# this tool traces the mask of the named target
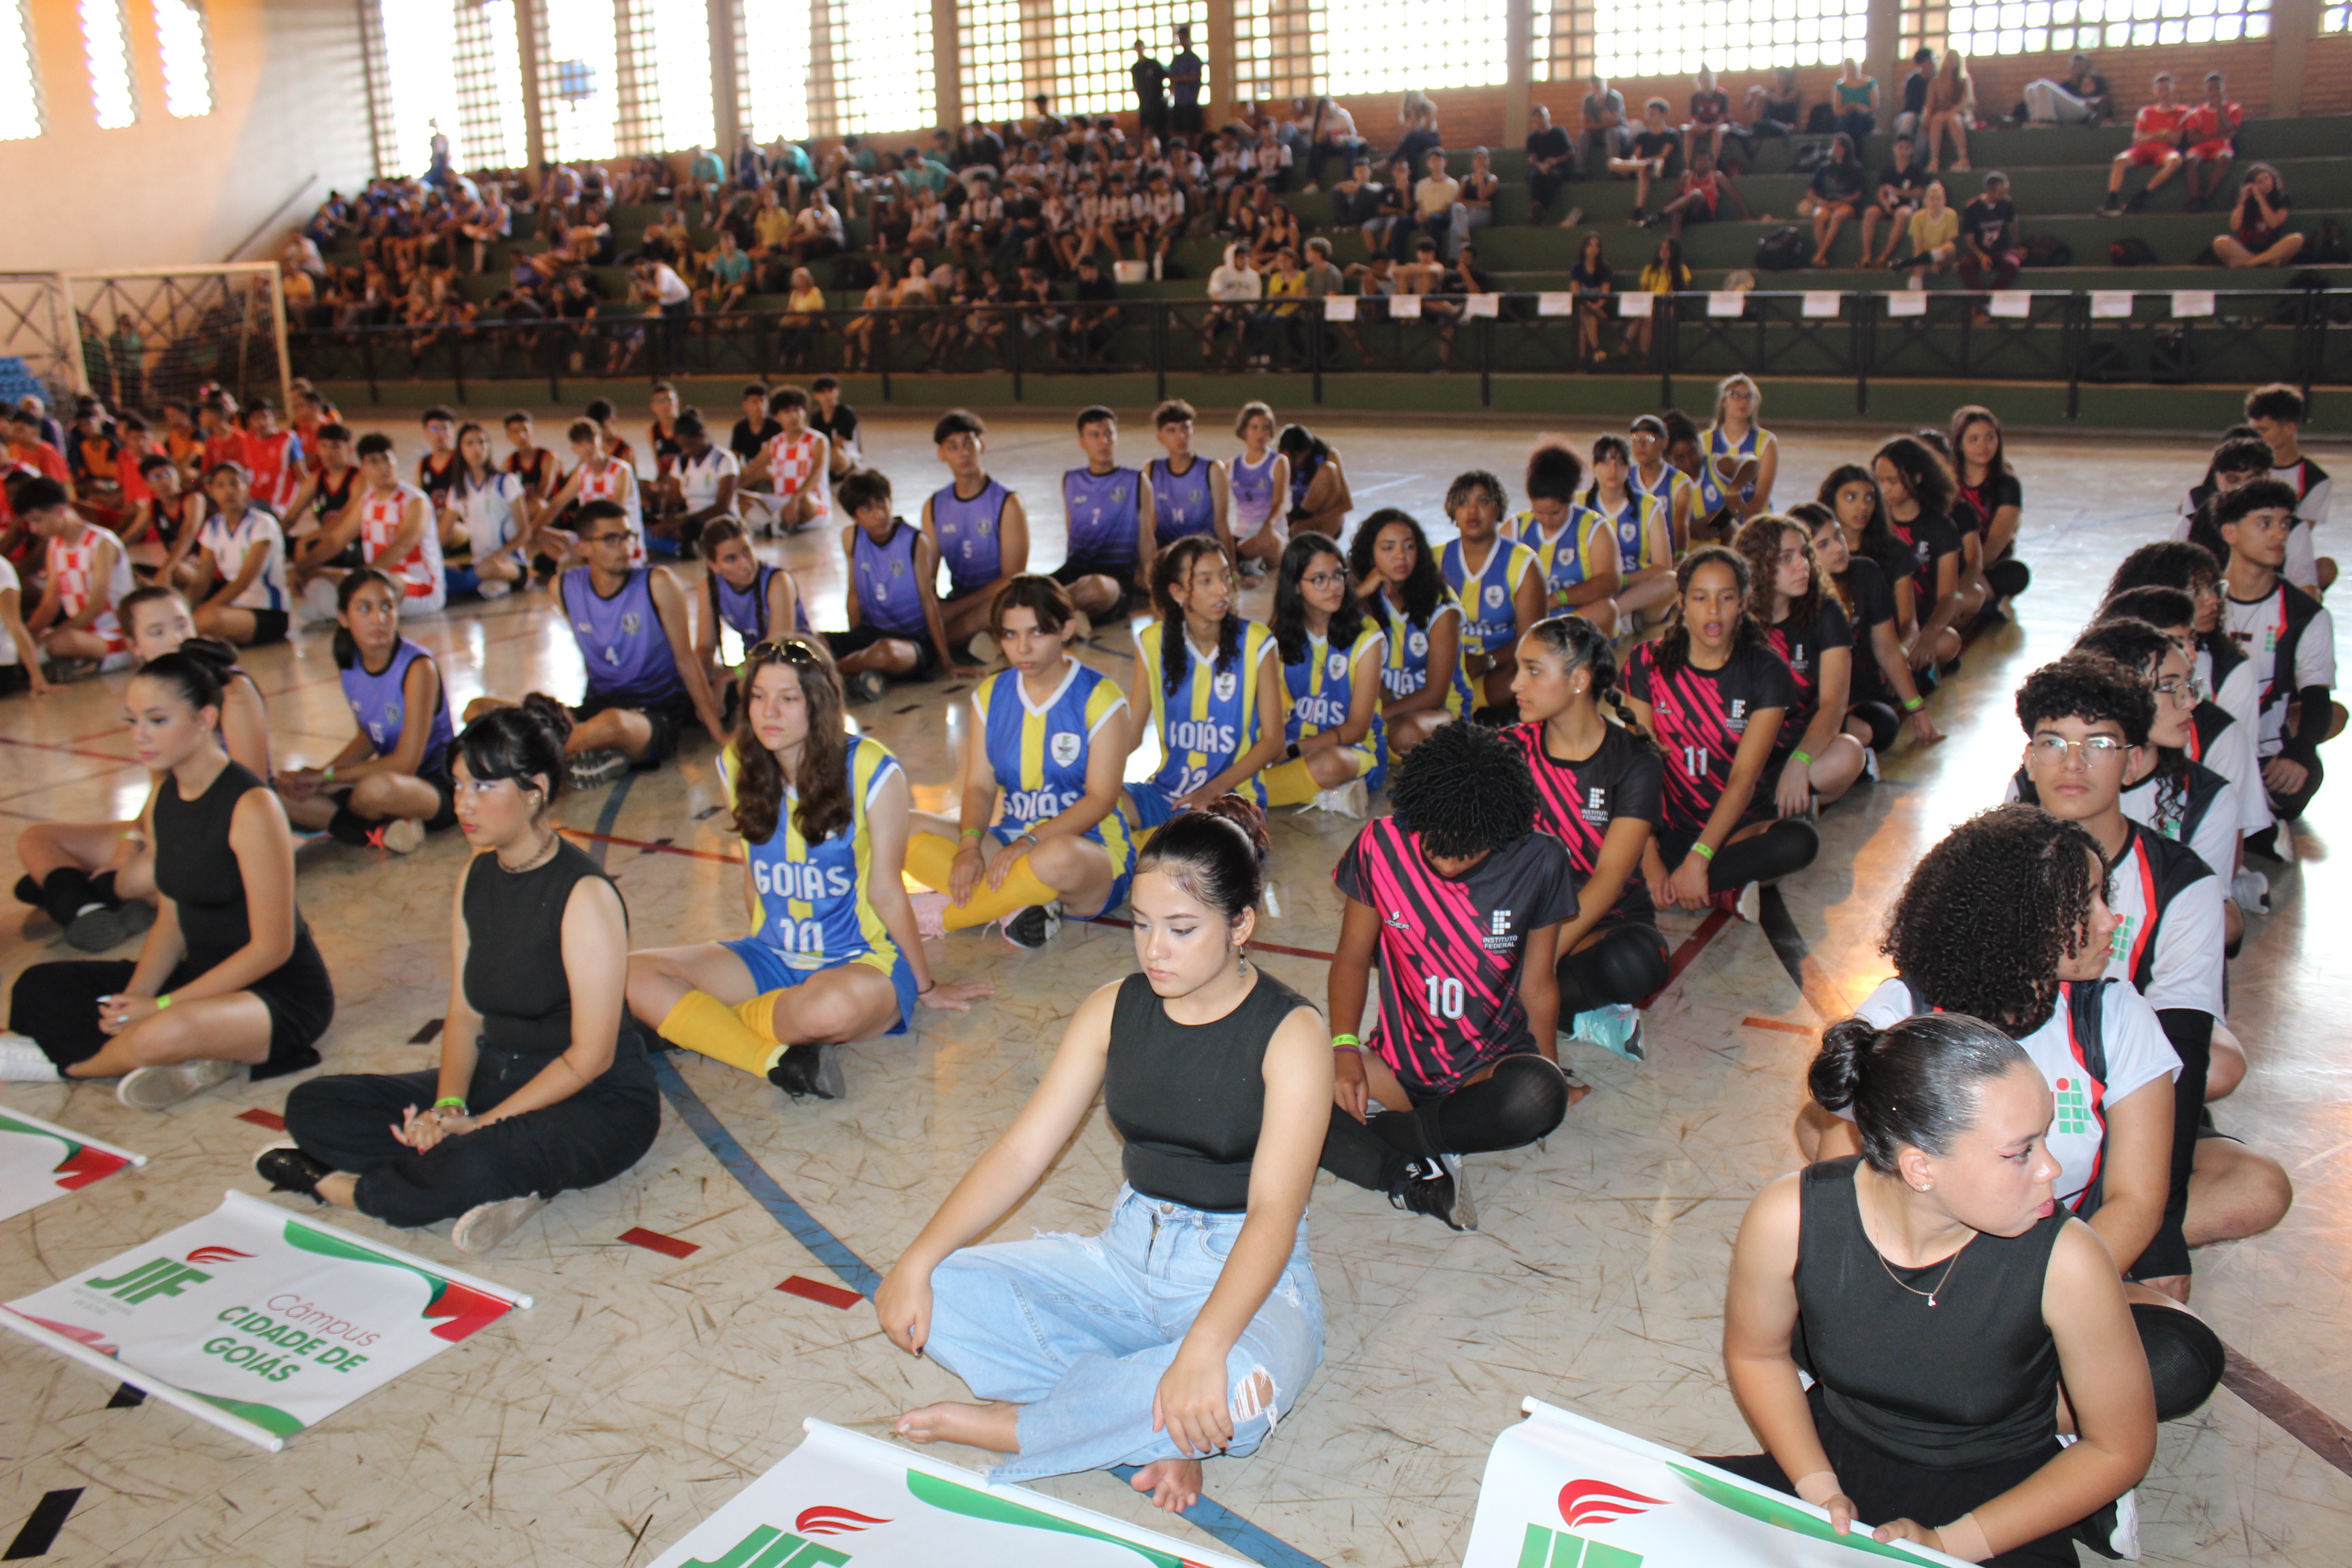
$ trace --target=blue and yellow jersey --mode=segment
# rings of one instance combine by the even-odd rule
[[[1606,525],[1619,552],[1620,571],[1626,577],[1650,566],[1672,566],[1675,559],[1673,542],[1670,501],[1630,489],[1625,504],[1612,513],[1604,508],[1594,491],[1587,489],[1588,509]]]
[[[1391,699],[1408,697],[1423,689],[1429,679],[1430,631],[1443,616],[1461,617],[1462,606],[1449,587],[1431,616],[1429,626],[1418,626],[1381,592],[1371,593],[1363,603],[1384,634],[1387,645],[1381,675],[1384,694]],[[1445,710],[1459,715],[1474,708],[1467,679],[1457,658],[1449,675]]]
[[[1505,521],[1502,532],[1533,552],[1546,584],[1548,609],[1556,610],[1565,607],[1567,591],[1593,579],[1603,563],[1614,567],[1619,558],[1607,519],[1581,504],[1571,506],[1569,518],[1559,533],[1547,540],[1532,510],[1524,510]]]
[[[1275,656],[1276,643],[1268,626],[1244,621],[1241,647],[1231,668],[1218,669],[1213,653],[1207,657],[1188,645],[1183,679],[1172,699],[1166,691],[1161,654],[1164,622],[1148,626],[1137,639],[1152,702],[1152,722],[1166,756],[1161,767],[1150,780],[1172,797],[1189,795],[1225,770],[1261,739],[1264,718],[1257,709],[1257,674],[1261,662]],[[1262,782],[1255,775],[1238,788],[1262,806],[1265,802]]]
[[[1102,728],[1125,712],[1129,702],[1116,682],[1072,658],[1058,689],[1045,703],[1032,705],[1018,670],[1009,669],[983,681],[971,696],[987,761],[1003,796],[1003,821],[1025,829],[1067,811],[1085,796],[1091,748]],[[1116,808],[1084,836],[1104,845],[1117,868],[1130,865],[1134,848],[1126,821]],[[1109,743],[1118,745],[1124,737],[1115,731]]]
[[[1746,437],[1737,443],[1730,441],[1717,426],[1707,430],[1705,444],[1706,458],[1697,481],[1703,510],[1698,515],[1710,516],[1730,503],[1733,497],[1725,485],[1726,471],[1734,468],[1740,458],[1759,458],[1765,444],[1774,440],[1772,433],[1759,426],[1751,426]],[[1738,489],[1736,499],[1743,503],[1753,499],[1755,489],[1752,479]]]
[[[847,769],[854,816],[847,828],[813,846],[803,838],[793,816],[798,795],[788,787],[775,828],[766,842],[745,844],[759,917],[751,936],[772,949],[789,969],[815,971],[855,960],[870,963],[890,974],[899,961],[899,952],[868,896],[871,848],[867,815],[880,789],[901,766],[889,749],[867,736],[848,737]],[[722,770],[731,810],[739,769],[731,744]]]
[[[1469,572],[1462,541],[1448,542],[1441,552],[1441,573],[1465,609],[1460,652],[1465,658],[1474,652],[1491,656],[1514,647],[1517,636],[1515,611],[1517,587],[1531,574],[1542,575],[1537,554],[1524,543],[1499,535],[1493,542],[1482,569],[1474,576]]]
[[[1680,507],[1685,527],[1694,517],[1701,516],[1698,481],[1669,463],[1662,463],[1655,484],[1644,483],[1637,465],[1630,470],[1626,483],[1630,490],[1638,495],[1654,497],[1665,506],[1670,531],[1676,507]]]
[[[1349,716],[1360,667],[1368,658],[1371,665],[1361,672],[1361,679],[1377,680],[1386,635],[1376,621],[1367,616],[1350,647],[1332,649],[1327,638],[1310,634],[1301,660],[1282,667],[1289,704],[1285,738],[1293,742],[1313,734],[1339,728]],[[1376,704],[1371,724],[1360,744],[1379,747],[1382,728]]]

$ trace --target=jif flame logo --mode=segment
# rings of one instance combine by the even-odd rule
[[[1666,1502],[1598,1480],[1576,1479],[1563,1487],[1559,1497],[1559,1508],[1563,1520],[1571,1528],[1613,1522]]]
[[[254,1255],[225,1247],[209,1247],[197,1249],[187,1255],[185,1261],[191,1264],[215,1265],[234,1259],[241,1259],[249,1258]]]
[[[824,1536],[856,1532],[890,1521],[861,1514],[845,1508],[819,1505],[803,1510],[795,1519],[793,1527],[796,1532],[805,1536]]]

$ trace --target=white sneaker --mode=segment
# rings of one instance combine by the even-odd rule
[[[479,598],[484,601],[494,601],[507,596],[512,590],[513,584],[501,579],[483,579],[478,585],[477,592]]]
[[[1641,1040],[1640,1014],[1631,1005],[1615,1005],[1579,1013],[1571,1019],[1570,1031],[1575,1038],[1607,1050],[1633,1061],[1642,1061],[1645,1055]]]
[[[2252,868],[2244,868],[2236,872],[2231,884],[2232,900],[2241,909],[2266,914],[2270,912],[2269,884],[2266,875]]]
[[[1369,790],[1365,780],[1359,778],[1339,786],[1319,792],[1311,804],[1313,808],[1360,820],[1367,817],[1369,807]]]
[[[1878,753],[1874,749],[1865,747],[1864,774],[1873,783],[1881,782],[1881,775]]]
[[[1751,882],[1743,886],[1738,895],[1735,909],[1738,918],[1750,924],[1759,923],[1760,909],[1760,891],[1759,884]]]
[[[129,1108],[155,1110],[181,1103],[234,1078],[242,1068],[242,1063],[198,1058],[173,1065],[139,1068],[120,1080],[116,1091],[119,1102]]]
[[[1583,209],[1579,205],[1572,206],[1557,226],[1561,228],[1573,228],[1581,222],[1583,216]]]
[[[584,792],[616,783],[628,770],[629,763],[625,753],[616,749],[602,749],[581,753],[569,759],[567,765],[568,786],[575,792]]]
[[[383,829],[381,841],[384,848],[394,854],[406,855],[414,853],[425,841],[426,834],[423,822],[413,818],[399,818],[386,825]]]
[[[491,1251],[507,1240],[527,1220],[546,1205],[546,1200],[532,1194],[474,1206],[458,1218],[451,1233],[451,1244],[462,1252],[478,1255]]]
[[[63,1080],[63,1075],[47,1054],[29,1037],[16,1033],[0,1033],[0,1082],[55,1082]]]
[[[1002,655],[996,638],[986,630],[973,634],[968,643],[970,658],[974,664],[986,666],[995,664]]]

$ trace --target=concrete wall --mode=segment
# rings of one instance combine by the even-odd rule
[[[207,0],[215,108],[210,115],[175,120],[166,110],[150,0],[124,0],[140,118],[129,127],[100,131],[93,119],[80,26],[75,0],[31,0],[30,14],[46,132],[38,138],[0,143],[0,189],[8,192],[8,223],[0,226],[0,270],[51,270],[264,258],[330,187],[362,184],[373,165],[355,0]],[[249,247],[230,253],[283,205],[285,209]]]

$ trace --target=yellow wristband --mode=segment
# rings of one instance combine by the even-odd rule
[[[168,993],[160,995],[155,999],[158,1011],[166,1010],[172,1005],[173,998]]]

